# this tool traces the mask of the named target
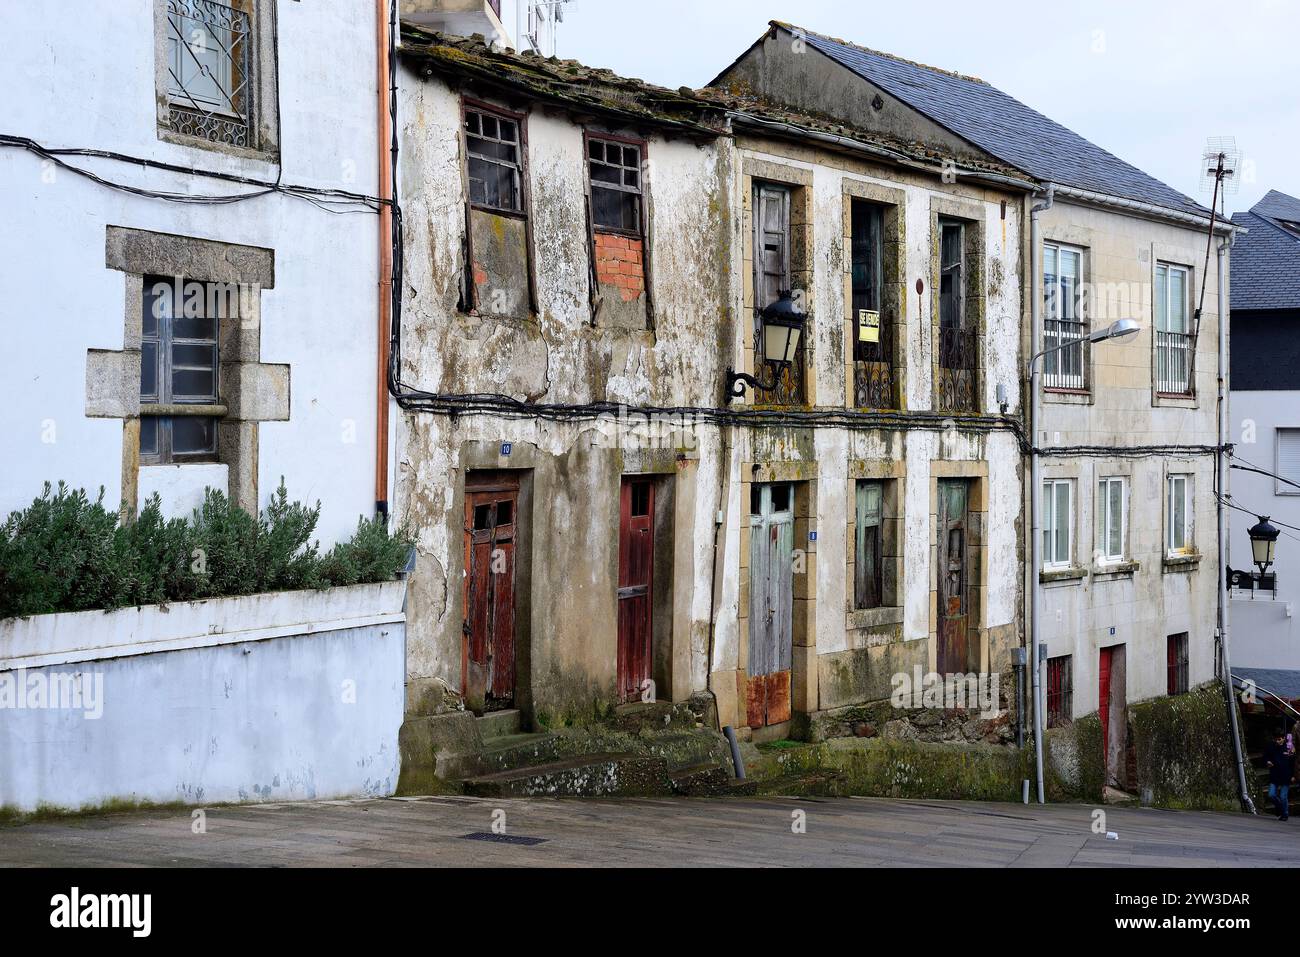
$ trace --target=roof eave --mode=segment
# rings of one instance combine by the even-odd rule
[[[1205,228],[1210,225],[1211,219],[1208,213],[1203,216],[1157,204],[1081,188],[1057,182],[1052,182],[1056,195],[1094,205],[1162,221]],[[1244,228],[1223,217],[1214,218],[1216,231],[1225,234],[1247,232]]]

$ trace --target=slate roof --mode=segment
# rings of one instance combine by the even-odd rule
[[[1289,701],[1300,699],[1300,671],[1292,670],[1233,667],[1232,672],[1235,679],[1247,679],[1253,681],[1258,689],[1270,692]]]
[[[1300,235],[1287,229],[1279,220],[1300,222],[1300,199],[1272,190],[1248,212],[1233,214],[1233,222],[1249,231],[1236,237],[1231,255],[1230,303],[1232,310],[1300,309]]]
[[[775,26],[800,33],[809,45],[978,147],[1040,180],[1151,204],[1189,214],[1209,217],[1210,211],[1198,203],[980,79],[932,68],[773,20]]]

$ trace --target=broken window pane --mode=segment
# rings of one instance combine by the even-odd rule
[[[640,169],[641,157],[640,147],[590,138],[589,143],[589,178],[591,189],[593,226],[598,229],[608,229],[636,233],[641,231],[640,211],[641,203]]]
[[[466,111],[466,133],[467,162],[471,203],[516,212],[522,211],[519,141],[518,125],[512,120],[477,111]]]

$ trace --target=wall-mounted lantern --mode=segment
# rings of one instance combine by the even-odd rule
[[[766,383],[746,373],[738,373],[728,367],[726,374],[726,399],[729,403],[733,399],[745,397],[746,386],[765,391],[777,388],[783,369],[792,362],[797,355],[806,317],[795,301],[791,290],[781,291],[779,298],[759,312],[764,358],[772,368],[772,380]]]
[[[1227,572],[1229,587],[1239,587],[1253,590],[1257,588],[1276,592],[1276,575],[1267,571],[1275,559],[1276,543],[1281,531],[1270,523],[1268,516],[1259,517],[1259,522],[1248,530],[1252,551],[1252,558],[1259,572],[1236,571],[1229,568]]]

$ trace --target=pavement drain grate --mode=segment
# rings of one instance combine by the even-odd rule
[[[514,835],[498,834],[487,832],[472,832],[461,836],[462,839],[475,840],[514,845],[534,846],[548,841],[542,838]]]

